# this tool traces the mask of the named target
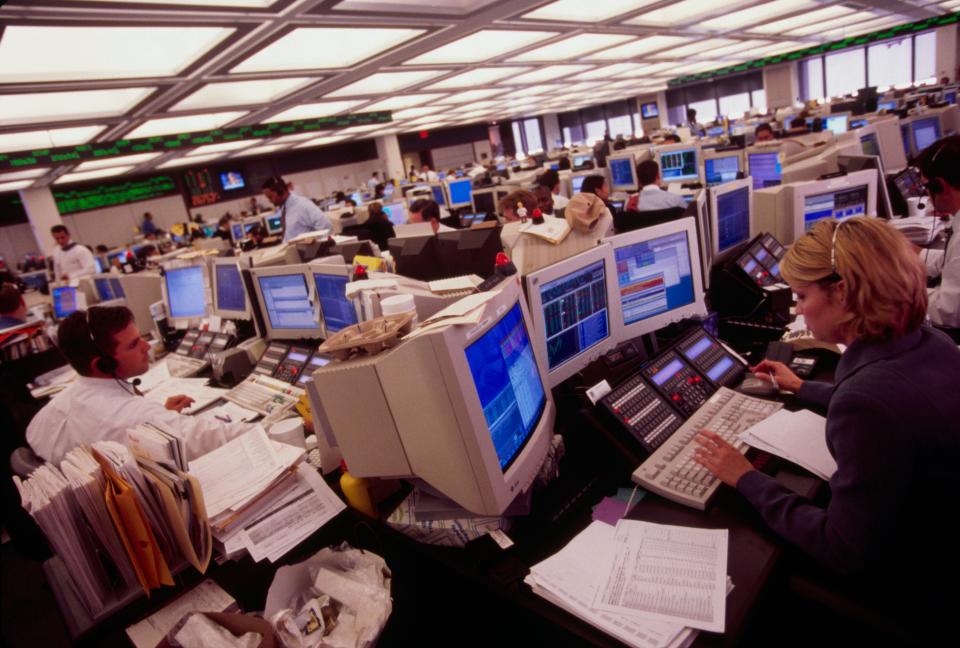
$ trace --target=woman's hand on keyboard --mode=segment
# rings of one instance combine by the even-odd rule
[[[701,446],[694,451],[693,460],[705,467],[727,485],[734,487],[742,476],[754,469],[752,465],[739,451],[720,436],[708,430],[701,430],[694,439]]]
[[[794,393],[798,393],[803,383],[804,382],[783,363],[778,361],[774,361],[763,359],[756,366],[751,367],[751,371],[759,378],[772,382],[771,374],[775,379],[778,389]]]
[[[184,409],[188,407],[194,403],[194,399],[185,395],[176,395],[168,398],[164,405],[166,409],[175,411],[179,413]]]

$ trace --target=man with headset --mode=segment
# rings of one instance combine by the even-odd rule
[[[332,231],[332,225],[324,213],[310,200],[291,192],[288,184],[281,177],[272,177],[265,181],[262,187],[263,194],[277,209],[276,214],[280,216],[283,229],[283,242],[288,241],[302,234],[313,231],[324,230]]]
[[[928,292],[928,314],[935,325],[950,328],[960,328],[960,237],[955,236],[960,214],[960,135],[953,135],[941,139],[922,151],[916,161],[937,214],[950,217],[950,230],[944,250],[925,250],[922,254],[930,277],[939,277],[940,284]]]
[[[78,445],[88,445],[99,440],[111,440],[125,443],[127,429],[145,422],[163,423],[184,439],[188,460],[200,456],[250,429],[248,424],[227,424],[179,413],[193,402],[187,395],[172,396],[163,405],[142,397],[136,388],[140,380],[127,381],[146,372],[149,366],[148,345],[141,337],[130,310],[125,307],[92,307],[87,311],[77,311],[65,319],[58,327],[58,347],[80,376],[73,383],[41,409],[29,424],[26,434],[27,441],[37,455],[49,462],[59,464],[67,452]]]

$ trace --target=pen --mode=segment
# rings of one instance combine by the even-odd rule
[[[232,421],[231,417],[227,414],[222,416],[220,415],[214,415],[214,418],[226,423],[231,423]]]
[[[780,389],[779,385],[777,381],[773,372],[768,372],[768,374],[775,388],[779,391]]]

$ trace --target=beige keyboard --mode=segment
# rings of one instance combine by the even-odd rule
[[[749,396],[722,387],[633,472],[632,479],[642,487],[680,504],[703,510],[721,483],[711,472],[693,460],[693,452],[700,445],[693,439],[700,430],[706,429],[717,433],[744,454],[747,447],[739,438],[740,433],[782,408],[782,404]]]
[[[181,378],[185,378],[194,376],[207,367],[210,363],[202,359],[193,358],[177,354],[169,354],[166,358],[167,369],[172,377]]]
[[[269,417],[275,418],[281,413],[293,408],[303,394],[304,390],[270,377],[259,375],[252,375],[225,394],[224,398],[244,408],[252,410]]]

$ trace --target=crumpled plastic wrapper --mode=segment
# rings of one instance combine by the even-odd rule
[[[338,547],[323,549],[304,562],[278,569],[267,595],[264,616],[273,625],[276,638],[284,648],[367,648],[374,645],[392,610],[390,590],[391,573],[384,560],[374,553],[357,550],[344,543]]]
[[[262,636],[254,632],[248,632],[239,637],[202,613],[192,613],[183,617],[167,635],[167,641],[176,648],[257,648],[260,644]]]

